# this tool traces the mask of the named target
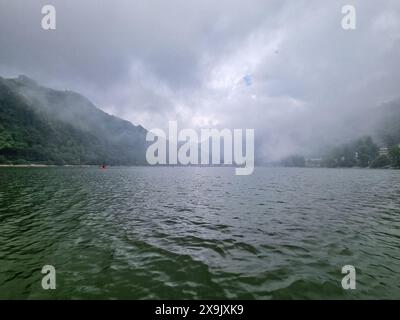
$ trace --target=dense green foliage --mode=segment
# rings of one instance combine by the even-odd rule
[[[311,160],[310,162],[314,162],[311,166],[320,166],[332,168],[341,167],[360,167],[383,168],[387,167],[400,168],[400,145],[394,145],[387,148],[386,154],[380,154],[378,145],[374,143],[371,137],[367,136],[356,140],[350,143],[344,144],[333,148],[323,156],[321,160]],[[294,155],[286,158],[281,161],[280,164],[287,167],[301,167],[310,166],[310,165],[304,157],[300,155]]]
[[[400,145],[398,145],[393,147],[392,147],[389,152],[389,157],[390,155],[391,162],[394,167],[400,168]]]
[[[0,78],[0,163],[12,163],[17,164],[34,163],[57,164],[98,164],[105,163],[115,165],[124,165],[145,164],[145,156],[146,144],[145,140],[146,130],[139,126],[135,126],[128,122],[109,115],[97,108],[83,97],[73,92],[59,91],[41,87],[26,77],[20,77],[16,79],[6,79]]]
[[[374,168],[393,167],[400,168],[400,146],[396,144],[389,147],[386,153],[382,154],[379,154],[379,146],[373,142],[372,138],[368,136],[357,140],[351,143],[342,145],[332,149],[323,159],[322,166],[331,167],[369,167]]]
[[[324,157],[323,165],[329,167],[354,167],[352,166],[366,167],[370,166],[374,160],[378,157],[379,153],[378,154],[379,149],[377,145],[373,142],[372,138],[368,136],[364,138],[359,139],[351,143],[342,145],[335,148]]]

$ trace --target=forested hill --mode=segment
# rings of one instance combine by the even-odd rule
[[[83,96],[70,91],[59,91],[43,87],[25,76],[21,76],[15,79],[5,79],[0,77],[0,163],[15,163],[74,164],[93,164],[128,165],[145,164],[146,143],[145,139],[147,131],[142,126],[135,126],[129,122],[110,115],[99,109]]]
[[[382,104],[374,108],[367,109],[363,115],[359,115],[361,120],[367,121],[369,131],[366,136],[356,138],[349,137],[351,140],[335,146],[326,146],[324,151],[314,157],[314,162],[309,160],[308,165],[314,166],[337,167],[352,167],[393,168],[400,168],[400,98],[395,100]],[[281,164],[288,166],[303,166],[307,165],[304,155],[293,155],[282,160]],[[320,161],[315,161],[316,159],[320,159]]]

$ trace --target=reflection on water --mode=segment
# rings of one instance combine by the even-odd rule
[[[133,167],[102,170],[95,168],[0,168],[0,298],[270,298],[400,298],[400,171],[348,169],[311,169],[257,168],[252,176],[236,176],[232,168],[171,168]],[[41,267],[46,264],[55,265],[57,272],[57,290],[47,292],[41,288]],[[341,268],[348,263],[357,268],[357,290],[345,292],[341,286]]]

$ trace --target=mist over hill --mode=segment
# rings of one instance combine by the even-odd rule
[[[347,119],[346,122],[349,127],[356,128],[355,132],[359,132],[359,134],[351,134],[345,135],[335,143],[316,146],[319,150],[312,153],[298,153],[282,159],[279,163],[288,166],[303,166],[307,165],[307,158],[311,159],[311,167],[317,163],[322,166],[331,167],[371,167],[375,168],[382,167],[400,167],[400,99],[393,100],[374,107],[365,108],[364,112]]]
[[[0,163],[22,163],[26,162],[52,164],[99,164],[104,163],[114,165],[134,165],[145,164],[146,143],[145,139],[147,131],[142,126],[136,126],[129,122],[110,115],[102,111],[80,94],[70,91],[60,91],[42,87],[26,76],[20,76],[15,79],[5,79],[0,77]]]
[[[25,75],[12,79],[0,78],[0,163],[12,163],[17,164],[32,163],[55,164],[79,164],[140,165],[147,164],[145,156],[147,146],[146,137],[147,131],[140,125],[136,126],[129,122],[108,114],[98,108],[85,97],[73,91],[62,91],[43,87]],[[310,154],[308,145],[303,146],[304,152],[295,153],[288,158],[281,159],[283,164],[297,165],[304,162],[303,158],[325,158],[325,163],[339,165],[343,162],[348,166],[360,164],[352,158],[356,152],[365,158],[361,166],[369,166],[378,158],[378,147],[396,147],[400,142],[400,101],[399,99],[371,108],[366,108],[363,113],[352,119],[348,119],[349,126],[362,127],[362,135],[347,135],[335,144],[321,144],[313,146],[317,150]],[[256,135],[255,155],[257,164],[268,164],[268,158],[262,157],[263,152],[262,137]],[[341,161],[344,156],[347,160]]]

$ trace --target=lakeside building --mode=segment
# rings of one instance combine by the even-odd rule
[[[387,156],[389,153],[389,151],[387,147],[380,147],[379,150],[379,156]]]
[[[305,166],[308,167],[321,167],[322,162],[322,158],[310,158],[305,160]]]

